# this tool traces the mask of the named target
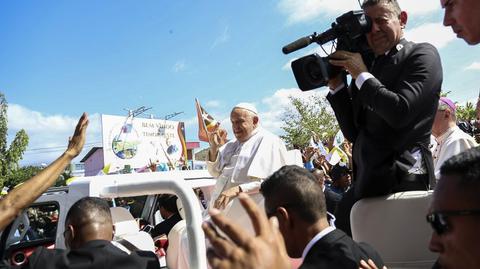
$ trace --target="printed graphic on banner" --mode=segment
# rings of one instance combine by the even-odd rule
[[[129,167],[135,169],[143,168],[152,162],[158,165],[164,164],[172,168],[182,164],[186,150],[184,123],[183,122],[155,119],[151,119],[127,117],[107,115],[102,115],[102,130],[104,150],[104,163],[110,164],[110,172],[114,172]]]

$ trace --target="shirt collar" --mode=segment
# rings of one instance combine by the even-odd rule
[[[435,138],[435,139],[438,144],[442,144],[445,140],[448,136],[449,137],[452,132],[457,128],[459,128],[455,125],[450,128],[437,138]]]
[[[307,254],[316,242],[318,241],[329,233],[335,230],[335,228],[330,226],[329,226],[314,236],[306,246],[302,254],[302,259],[306,259],[305,258]]]

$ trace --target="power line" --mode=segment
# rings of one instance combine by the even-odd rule
[[[60,148],[65,148],[68,146],[52,146],[52,147],[36,148],[30,149],[25,151],[29,151],[46,150]],[[85,143],[84,147],[85,146],[92,145],[102,143],[101,141],[97,141],[99,142],[95,142]]]
[[[67,147],[65,146],[63,147],[57,147],[45,148],[32,150],[28,150],[23,154],[39,154],[57,152],[62,151],[66,149]],[[84,148],[97,146],[101,146],[101,144],[100,143],[94,144],[95,143],[84,144]]]

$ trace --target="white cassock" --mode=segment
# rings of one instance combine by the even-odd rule
[[[436,138],[432,135],[431,144],[432,144],[431,148],[436,179],[438,180],[440,177],[440,169],[443,163],[451,157],[467,150],[474,147],[478,146],[474,138],[468,134],[464,132],[457,126],[453,126],[440,136]]]
[[[263,197],[259,192],[261,182],[283,166],[288,164],[287,151],[284,143],[279,137],[267,131],[260,127],[257,127],[252,136],[246,141],[242,143],[235,139],[228,142],[219,149],[219,152],[214,162],[207,161],[207,168],[211,175],[217,179],[217,181],[209,203],[209,208],[213,207],[215,201],[222,192],[236,186],[240,186],[243,192],[248,193],[250,196],[263,210],[264,206],[264,201]],[[228,217],[233,220],[242,227],[247,228],[253,234],[253,228],[250,220],[247,214],[237,199],[233,199],[222,212]]]

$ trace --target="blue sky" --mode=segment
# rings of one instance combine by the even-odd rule
[[[359,8],[356,0],[332,0],[196,1],[143,0],[139,1],[88,0],[80,1],[19,1],[8,0],[0,2],[0,89],[6,96],[9,103],[9,139],[13,138],[15,132],[22,128],[30,135],[30,143],[22,164],[48,163],[61,153],[77,119],[83,111],[89,112],[91,118],[86,149],[100,145],[101,135],[100,114],[125,115],[125,108],[134,109],[141,106],[152,107],[151,113],[160,118],[175,112],[185,112],[174,119],[186,122],[187,140],[197,141],[194,97],[199,98],[205,108],[227,126],[229,110],[238,102],[250,102],[257,105],[264,126],[280,135],[281,114],[288,105],[288,95],[305,96],[314,92],[300,93],[288,65],[291,60],[319,50],[319,46],[313,45],[290,55],[282,55],[282,46],[300,37],[328,29],[336,17],[347,11]],[[400,0],[400,6],[410,14],[405,37],[418,42],[429,41],[437,46],[442,58],[444,70],[444,89],[451,91],[450,97],[460,103],[475,99],[479,92],[478,81],[480,70],[480,47],[472,47],[455,37],[451,30],[441,25],[442,11],[438,0]],[[316,94],[325,94],[325,89],[317,89]]]

